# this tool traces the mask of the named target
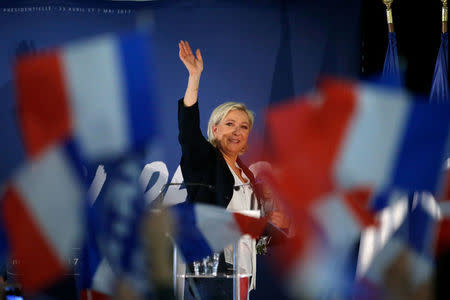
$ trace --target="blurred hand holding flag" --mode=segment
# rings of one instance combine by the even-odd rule
[[[23,153],[22,162],[14,165],[6,164],[10,169],[2,170],[3,178],[11,178],[1,203],[11,255],[21,260],[19,268],[20,279],[26,291],[35,291],[47,285],[65,273],[69,250],[78,245],[83,229],[82,202],[85,198],[86,188],[80,169],[82,164],[94,164],[105,161],[111,162],[143,147],[151,138],[154,132],[153,103],[153,77],[149,63],[151,50],[147,37],[140,32],[118,37],[109,35],[73,43],[58,49],[20,58],[15,67],[16,105],[17,120],[12,120],[10,135],[18,136],[22,143],[13,143],[19,153]],[[0,155],[4,160],[9,158]]]

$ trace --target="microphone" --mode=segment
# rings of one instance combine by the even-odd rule
[[[162,186],[164,187],[161,188],[161,192],[165,190],[168,186],[175,185],[187,187],[188,186],[200,186],[205,187],[212,191],[215,191],[215,186],[203,183],[191,182],[183,182],[179,183],[168,183]]]

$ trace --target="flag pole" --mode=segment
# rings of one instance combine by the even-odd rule
[[[390,33],[394,32],[393,16],[392,13],[391,7],[393,0],[383,0],[383,4],[384,3],[386,7],[386,11],[388,27]],[[446,0],[441,0],[444,1],[446,2]]]
[[[447,28],[448,14],[447,0],[441,0],[442,4],[442,33],[446,33],[447,32]]]

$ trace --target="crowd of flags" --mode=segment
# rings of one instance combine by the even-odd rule
[[[1,135],[9,147],[1,150],[0,195],[0,259],[5,262],[8,256],[21,262],[14,269],[25,292],[35,293],[55,282],[70,270],[68,263],[75,249],[81,248],[79,279],[83,297],[112,296],[115,283],[119,278],[126,280],[142,296],[152,295],[150,252],[142,233],[143,219],[150,217],[138,181],[143,161],[143,150],[157,132],[154,71],[151,65],[152,43],[143,32],[121,36],[108,35],[69,44],[57,49],[22,57],[15,64],[15,96],[12,106],[2,107],[2,115],[11,116],[0,121],[6,130]],[[448,101],[448,36],[443,32],[429,101],[442,103],[438,105],[420,101],[402,90],[395,33],[391,32],[382,76],[398,84],[390,87],[338,79],[324,79],[311,94],[269,108],[266,119],[268,150],[262,154],[274,171],[265,175],[268,184],[282,203],[285,212],[291,219],[294,235],[287,240],[275,263],[291,296],[315,299],[319,297],[342,295],[343,281],[355,281],[346,272],[343,262],[348,257],[364,230],[379,223],[376,213],[393,204],[391,194],[400,192],[408,195],[406,217],[358,281],[374,294],[383,295],[386,269],[405,254],[412,286],[417,286],[429,279],[432,272],[435,241],[448,235],[443,222],[437,220],[446,218],[439,205],[450,197],[443,191],[448,182],[444,168],[450,140],[450,105]],[[172,235],[187,262],[199,260],[234,242],[244,233],[257,238],[264,230],[268,220],[254,218],[205,205],[183,203],[168,209],[175,225]],[[100,163],[107,174],[102,188],[92,192],[89,185]],[[13,151],[15,159],[7,161]]]

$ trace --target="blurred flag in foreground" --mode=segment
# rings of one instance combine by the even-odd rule
[[[98,221],[98,230],[97,240],[101,255],[106,259],[115,275],[118,279],[123,280],[142,296],[147,297],[152,290],[152,286],[149,280],[149,264],[145,245],[142,238],[143,224],[146,211],[144,195],[138,180],[144,163],[142,153],[134,153],[114,163],[105,165],[105,169],[108,176],[102,190],[104,194],[96,202],[100,200],[100,209],[97,209],[95,217]]]
[[[287,283],[295,295],[302,295],[314,298],[325,295],[336,286],[343,277],[341,261],[347,254],[365,226],[376,224],[371,208],[371,196],[379,192],[397,189],[403,191],[429,191],[435,194],[440,187],[440,179],[450,131],[450,105],[434,105],[421,101],[417,101],[401,90],[335,80],[326,80],[319,86],[317,95],[269,108],[266,127],[269,132],[270,145],[265,158],[272,164],[273,172],[268,176],[270,185],[290,213],[297,236],[289,241],[285,248],[285,253],[278,258],[277,265],[281,267]],[[409,240],[411,247],[415,240]],[[321,277],[323,281],[312,280]]]
[[[446,32],[441,34],[441,43],[438,54],[436,62],[432,85],[430,95],[430,102],[434,103],[449,102],[450,98],[448,80],[448,32]]]
[[[88,200],[85,204],[86,218],[87,225],[78,266],[77,264],[79,274],[78,283],[80,291],[80,299],[85,300],[91,300],[108,299],[113,293],[116,277],[109,263],[100,250],[98,242],[99,224],[98,217],[101,213],[103,205],[102,188],[107,178],[103,164],[95,169],[91,168],[87,169],[87,178],[89,182],[92,182],[87,193]]]
[[[84,159],[91,163],[115,158],[125,154],[148,140],[153,133],[152,100],[152,86],[149,60],[150,51],[148,39],[141,33],[121,37],[110,35],[70,44],[59,49],[19,59],[15,69],[17,102],[21,131],[27,155],[34,156],[45,150],[46,146],[72,137]]]
[[[19,278],[26,291],[35,291],[45,286],[66,273],[70,249],[77,247],[83,229],[82,206],[86,191],[84,179],[79,170],[82,164],[88,165],[104,161],[113,161],[143,147],[153,134],[154,119],[151,108],[154,102],[152,95],[153,81],[149,64],[150,52],[148,39],[142,34],[136,33],[120,37],[110,35],[70,44],[55,50],[20,58],[15,67],[16,102],[15,106],[16,120],[10,120],[11,134],[20,136],[22,143],[13,143],[17,148],[17,153],[23,153],[22,164],[14,164],[7,170],[1,170],[10,180],[1,204],[11,256],[21,260],[18,268]]]
[[[73,253],[74,249],[81,240],[83,230],[84,230],[81,206],[84,192],[83,179],[78,161],[74,161],[73,154],[67,147],[58,146],[47,151],[37,159],[25,165],[16,172],[10,183],[1,202],[3,223],[5,223],[7,238],[12,257],[19,261],[15,270],[24,289],[34,291],[48,284],[68,272],[68,266],[66,265]]]
[[[242,214],[228,211],[223,208],[202,204],[192,204],[185,202],[170,208],[171,214],[175,220],[175,241],[180,249],[183,256],[187,262],[199,260],[210,255],[214,252],[220,252],[227,246],[239,240],[243,234],[248,234],[254,238],[258,237],[262,234],[267,223],[266,219],[262,219],[246,216]]]
[[[379,299],[391,298],[394,295],[406,299],[412,298],[416,294],[427,295],[429,296],[420,299],[431,299],[431,282],[434,269],[434,250],[439,212],[438,205],[430,193],[414,193],[414,198],[410,197],[404,198],[407,202],[406,216],[402,223],[377,254],[366,271],[362,274],[360,274],[359,285],[364,285],[372,290],[372,295],[378,295]]]
[[[321,196],[334,190],[364,188],[372,192],[394,188],[402,190],[423,190],[433,192],[437,191],[450,131],[450,105],[433,105],[415,100],[403,91],[341,81],[326,80],[321,84],[316,101],[296,101],[271,108],[267,116],[267,127],[269,131],[271,147],[268,158],[278,175],[274,178],[278,193],[296,209],[302,210]],[[296,201],[301,194],[303,201]]]

